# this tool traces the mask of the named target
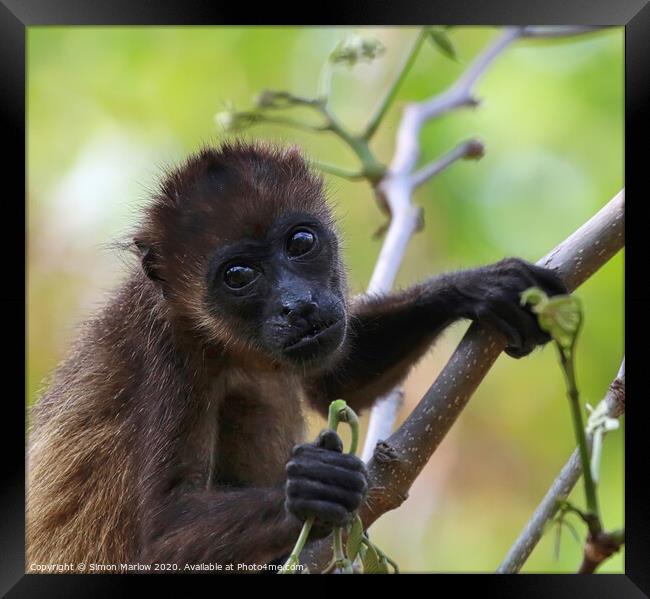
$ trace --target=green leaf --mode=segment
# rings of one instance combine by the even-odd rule
[[[542,528],[542,536],[546,535],[553,530],[558,521],[557,517],[550,520],[547,520],[543,523]]]
[[[543,311],[539,315],[539,320],[541,328],[547,331],[556,342],[564,349],[568,349],[573,346],[579,330],[582,319],[582,311],[580,302],[578,298],[571,296],[556,296],[548,299]]]
[[[554,547],[554,557],[556,561],[559,560],[560,554],[561,541],[562,525],[562,520],[558,520],[555,540]]]
[[[548,296],[544,291],[537,287],[531,287],[520,293],[520,301],[521,305],[525,305],[529,304],[533,307],[534,311],[538,311],[538,309],[542,309],[548,300]]]
[[[559,344],[562,349],[570,349],[574,345],[582,320],[582,308],[579,298],[569,295],[561,295],[549,297],[539,288],[533,287],[521,293],[521,305],[530,304],[533,310],[538,316],[538,320],[541,328],[550,334],[553,339]]]
[[[443,27],[431,27],[429,30],[429,35],[432,42],[443,54],[454,61],[458,62],[458,56],[455,47]]]
[[[362,564],[367,553],[367,549],[366,545],[362,543],[359,549],[359,550],[357,558],[361,560]]]
[[[347,554],[350,560],[354,560],[359,552],[360,547],[363,534],[363,525],[359,516],[356,516],[351,525],[346,544]]]
[[[570,532],[572,536],[575,540],[578,545],[581,545],[581,542],[579,534],[575,527],[569,522],[563,519],[562,524],[562,525],[566,527]]]
[[[383,554],[381,557],[380,555],[379,571],[376,573],[385,574],[389,574],[389,564],[385,556]]]
[[[366,552],[363,558],[364,573],[371,574],[380,573],[382,567],[380,562],[380,558],[373,545],[368,543],[366,546]]]
[[[385,52],[385,47],[379,39],[371,36],[363,36],[356,33],[348,35],[342,40],[337,45],[331,53],[329,59],[333,63],[344,63],[351,67],[361,61],[366,62],[371,62],[380,56]]]

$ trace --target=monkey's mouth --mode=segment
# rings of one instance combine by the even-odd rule
[[[283,347],[283,353],[287,356],[293,358],[309,358],[332,350],[339,345],[342,339],[344,331],[344,320],[325,320],[312,323],[308,329],[300,332],[297,336],[293,336],[287,341]]]

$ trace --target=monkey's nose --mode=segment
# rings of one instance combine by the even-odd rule
[[[283,316],[287,317],[290,321],[297,319],[306,319],[314,314],[317,308],[317,304],[314,301],[300,300],[290,301],[284,303],[281,311]]]

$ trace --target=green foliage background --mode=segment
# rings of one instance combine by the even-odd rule
[[[248,109],[261,88],[284,89],[311,96],[315,93],[320,65],[347,29],[292,27],[117,27],[35,28],[28,29],[28,353],[27,404],[34,402],[44,378],[62,356],[78,322],[92,313],[125,270],[125,261],[111,244],[124,236],[165,165],[174,164],[201,144],[221,139],[212,117],[232,102],[237,109]],[[486,145],[486,156],[479,162],[458,163],[418,190],[415,200],[425,208],[426,228],[413,239],[397,282],[400,287],[445,270],[480,265],[512,254],[534,261],[579,226],[619,191],[623,184],[623,29],[559,41],[519,41],[498,58],[478,87],[481,107],[453,112],[427,125],[421,136],[423,161],[428,161],[464,139],[477,135]],[[373,539],[396,559],[404,571],[493,571],[574,446],[561,372],[552,347],[548,347],[521,361],[501,357],[401,508],[383,517],[372,529]],[[577,369],[583,400],[596,404],[615,375],[623,353],[623,258],[619,254],[578,291],[587,315],[578,348]],[[451,61],[430,45],[424,48],[372,144],[381,160],[389,161],[402,106],[442,91],[497,32],[490,28],[463,27],[451,31],[461,62]],[[374,64],[336,69],[333,106],[345,123],[359,129],[393,77],[417,30],[394,27],[365,30],[383,40],[388,52]],[[364,290],[380,246],[370,235],[383,221],[367,185],[327,177],[342,229],[353,291]],[[606,527],[623,525],[623,432],[619,429],[606,439],[600,491]],[[354,156],[334,137],[262,125],[247,132],[246,136],[299,144],[315,158],[353,168]],[[431,383],[467,326],[461,322],[450,329],[409,377],[403,418]],[[581,548],[565,533],[559,561],[553,557],[554,534],[545,536],[524,571],[571,572],[579,565]],[[602,571],[622,572],[622,555],[607,562]],[[313,417],[312,434],[324,424]],[[573,498],[582,505],[581,489]]]

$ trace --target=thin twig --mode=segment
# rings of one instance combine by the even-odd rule
[[[498,568],[496,573],[515,573],[519,571],[532,552],[542,536],[546,525],[555,515],[558,509],[558,501],[567,497],[579,479],[582,473],[582,465],[578,448],[577,447],[564,466],[515,542]],[[601,401],[596,409],[604,409],[609,417],[617,418],[624,412],[625,396],[625,361],[624,359],[617,375],[611,384],[606,395]]]
[[[395,98],[398,91],[401,85],[412,66],[427,35],[427,28],[422,28],[418,34],[412,47],[404,62],[398,72],[399,74],[395,79],[387,92],[380,102],[376,110],[369,120],[365,130],[360,136],[369,141],[380,125],[387,111]]]
[[[353,171],[340,166],[320,161],[314,161],[313,164],[319,169],[330,174],[353,181],[364,179],[366,175],[361,171]]]
[[[585,546],[583,555],[583,559],[577,573],[586,574],[593,574],[601,564],[614,554],[618,552],[624,543],[625,532],[623,528],[612,532],[601,531],[597,533],[589,532]]]
[[[548,39],[557,38],[580,35],[595,32],[601,30],[603,27],[595,26],[526,26],[521,35],[522,38],[535,38]]]
[[[445,169],[458,160],[466,158],[479,158],[483,156],[484,148],[482,144],[476,140],[469,140],[458,145],[449,152],[438,159],[421,168],[411,176],[411,185],[413,189],[424,183]]]

